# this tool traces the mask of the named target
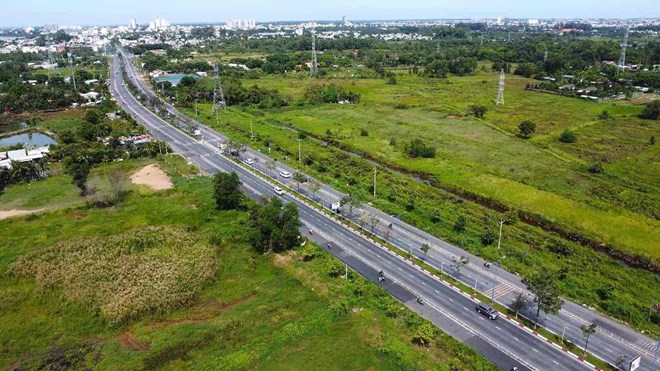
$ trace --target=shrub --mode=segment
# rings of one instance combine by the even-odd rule
[[[660,116],[660,100],[653,100],[653,101],[647,104],[646,104],[645,108],[641,114],[640,115],[641,118],[646,119],[657,120]]]
[[[575,143],[577,139],[576,135],[573,131],[566,130],[560,135],[559,140],[560,141],[564,143]]]
[[[604,173],[604,169],[602,165],[598,163],[593,165],[587,170],[591,173],[596,174],[600,174]]]
[[[482,235],[481,238],[482,245],[486,246],[490,246],[494,243],[496,238],[496,234],[490,229],[486,229]]]
[[[536,124],[528,120],[523,120],[519,125],[519,129],[520,135],[524,138],[529,138],[534,133],[536,128]]]
[[[469,105],[467,109],[467,114],[479,118],[483,118],[485,114],[486,114],[488,110],[487,107],[480,105]]]
[[[360,129],[360,136],[365,137],[369,136],[368,135],[368,131],[365,129]]]
[[[461,233],[465,231],[467,224],[467,220],[465,216],[464,215],[460,215],[454,225],[453,228],[455,231]]]
[[[428,158],[434,158],[436,154],[436,147],[428,146],[420,139],[413,139],[405,146],[405,150],[407,154],[411,157],[415,158],[419,157]]]

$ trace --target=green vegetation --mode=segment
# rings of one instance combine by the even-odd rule
[[[495,370],[493,366],[465,345],[436,330],[377,287],[351,272],[346,280],[329,274],[340,263],[310,243],[285,254],[259,254],[248,243],[245,227],[251,217],[245,211],[217,211],[215,205],[212,178],[194,176],[186,162],[170,155],[154,161],[172,177],[176,189],[156,193],[139,187],[111,209],[75,206],[36,215],[0,221],[0,228],[7,233],[0,243],[0,334],[0,367],[18,366],[24,368],[53,367],[109,369],[124,368],[272,368],[289,369],[334,367],[344,369],[394,369],[426,368]],[[134,159],[119,164],[101,165],[92,170],[90,181],[96,172],[109,172],[109,167],[135,168]],[[9,186],[8,195],[31,191],[27,183]],[[56,187],[73,188],[66,177],[51,177],[45,181],[60,182]],[[161,285],[161,280],[174,280],[174,284]],[[158,263],[158,269],[148,268]]]

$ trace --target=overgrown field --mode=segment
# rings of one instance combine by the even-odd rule
[[[657,220],[660,201],[655,174],[659,169],[660,147],[648,145],[651,135],[658,135],[658,124],[635,118],[642,108],[622,103],[596,103],[548,94],[524,91],[524,86],[532,80],[514,76],[507,78],[506,105],[496,107],[492,102],[496,94],[497,74],[482,72],[474,76],[452,77],[445,80],[425,79],[400,72],[397,85],[389,85],[383,80],[326,80],[363,94],[361,103],[354,105],[327,105],[296,107],[274,111],[256,111],[253,119],[303,130],[386,164],[432,178],[438,187],[461,191],[528,213],[537,218],[611,247],[623,253],[651,260],[657,267],[660,256],[656,241],[660,239],[660,225]],[[257,79],[256,84],[277,88],[296,101],[314,80],[278,78]],[[404,146],[415,137],[435,146],[437,154],[433,159],[411,158],[405,153]],[[537,123],[537,135],[530,140],[517,138],[518,125],[523,119]],[[482,120],[463,116],[468,104],[483,104],[490,110]],[[586,156],[581,152],[593,148],[594,133],[607,148],[608,155]],[[576,132],[579,140],[571,145],[558,142],[559,135],[567,128]],[[595,175],[588,171],[594,164],[602,164],[605,173]],[[596,117],[605,109],[613,119],[603,121]]]
[[[482,236],[488,232],[496,232],[501,213],[481,206],[429,185],[417,182],[408,176],[382,170],[378,172],[377,198],[369,196],[368,200],[389,214],[400,215],[402,219],[487,259],[493,261],[505,255],[502,265],[511,271],[527,276],[539,271],[560,272],[562,294],[574,301],[594,306],[606,313],[642,329],[659,332],[658,325],[647,322],[647,313],[653,297],[660,288],[660,280],[652,273],[643,269],[629,268],[612,258],[572,241],[572,236],[561,236],[521,222],[504,227],[501,256],[493,245],[483,245]],[[280,122],[269,119],[271,113],[230,109],[222,118],[219,130],[267,153],[271,147],[273,157],[283,161],[288,156],[288,163],[305,171],[338,189],[349,193],[356,188],[362,189],[364,193],[371,194],[374,165],[366,160],[350,155],[335,146],[324,145],[323,141],[308,137],[302,141],[302,152],[307,165],[297,163],[299,135],[283,127]],[[467,125],[475,132],[494,132],[509,143],[543,154],[541,149],[467,119],[457,119],[455,124],[437,136],[435,142],[444,141],[458,150],[462,146],[442,137],[453,130],[463,131]],[[471,172],[475,165],[446,150],[448,156],[464,164],[456,175],[448,170],[440,179]],[[210,125],[215,126],[215,118],[210,113],[210,107],[201,105],[198,119]],[[469,219],[466,232],[456,232],[454,225],[461,214]],[[445,165],[450,169],[451,164],[439,155],[436,159],[415,161]],[[328,106],[324,108],[333,111],[365,109],[359,105],[355,107],[343,107]],[[368,142],[374,129],[370,129],[366,139],[358,132],[352,139]],[[391,152],[389,139],[374,149]],[[250,121],[256,135],[254,140],[250,140]],[[401,127],[422,126],[416,120]],[[555,199],[576,203],[559,196],[547,193]],[[492,188],[498,192],[506,192],[505,188]],[[280,114],[292,114],[298,111],[287,111]],[[194,111],[188,110],[188,114],[194,117]],[[651,244],[649,236],[642,236]],[[588,217],[584,223],[593,223]],[[571,213],[569,208],[561,212]],[[387,122],[388,117],[383,115],[383,120]],[[335,127],[343,128],[343,123]],[[323,108],[310,108],[319,111]],[[475,147],[474,154],[479,155]]]
[[[95,369],[211,369],[410,369],[415,368],[492,370],[493,366],[467,347],[434,329],[428,348],[414,342],[429,324],[397,303],[376,286],[352,274],[349,281],[336,276],[338,262],[312,245],[285,255],[258,255],[246,242],[245,227],[247,214],[242,211],[219,212],[214,209],[211,179],[196,176],[184,162],[173,155],[158,160],[158,165],[171,175],[176,188],[156,193],[139,187],[112,208],[94,208],[79,204],[36,215],[0,221],[0,323],[0,367]],[[128,307],[119,317],[107,316],[107,303],[122,303]],[[9,186],[9,191],[19,193],[30,185]],[[70,182],[65,178],[54,177],[51,181]]]

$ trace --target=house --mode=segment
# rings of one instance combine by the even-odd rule
[[[575,90],[575,88],[576,88],[574,84],[565,84],[558,88],[561,90]]]
[[[100,95],[100,93],[92,91],[91,91],[87,93],[79,93],[80,96],[88,101],[97,100]]]
[[[88,80],[85,80],[84,83],[86,85],[98,84],[99,82],[99,80],[97,79],[92,79]]]
[[[11,169],[12,167],[12,162],[16,161],[21,163],[34,161],[46,157],[50,152],[49,147],[38,147],[40,148],[29,149],[31,150],[22,149],[4,152],[0,153],[0,158],[4,159],[0,161],[0,168]]]

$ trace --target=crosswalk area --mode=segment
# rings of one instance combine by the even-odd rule
[[[494,298],[496,299],[501,297],[515,290],[516,290],[516,286],[510,283],[506,282],[500,284],[495,287]],[[490,295],[492,294],[492,289],[486,292]]]

